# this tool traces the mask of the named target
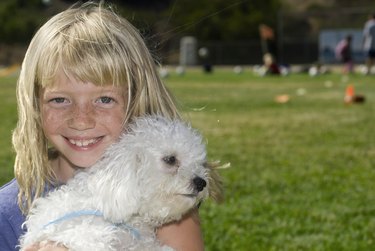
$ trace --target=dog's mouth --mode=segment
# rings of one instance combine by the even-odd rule
[[[189,194],[177,194],[183,196],[190,198],[196,198],[198,194],[196,193],[193,193]]]

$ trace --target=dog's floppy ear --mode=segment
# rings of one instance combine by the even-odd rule
[[[220,203],[224,201],[224,197],[223,184],[221,177],[218,172],[218,169],[230,168],[230,163],[222,164],[218,161],[213,161],[215,162],[206,162],[204,167],[208,168],[209,173],[208,178],[209,176],[209,197],[213,199],[215,202]]]
[[[137,173],[140,163],[139,153],[138,155],[134,148],[131,153],[122,149],[119,150],[112,148],[110,153],[101,161],[95,165],[97,169],[96,173],[89,179],[89,187],[92,192],[94,203],[101,212],[103,213],[104,217],[115,223],[125,222],[126,221],[138,212],[141,192],[138,182]]]

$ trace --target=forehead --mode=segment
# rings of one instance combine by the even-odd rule
[[[50,83],[42,89],[46,92],[55,92],[59,91],[77,93],[103,92],[104,91],[108,92],[112,92],[120,94],[124,93],[126,89],[124,85],[103,84],[99,84],[88,81],[84,81],[77,78],[71,75],[67,74],[63,71],[59,70],[56,75]]]

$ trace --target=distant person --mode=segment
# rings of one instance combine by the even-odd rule
[[[210,52],[207,47],[203,47],[198,50],[198,54],[201,59],[202,63],[203,71],[205,73],[212,73],[213,69],[212,63],[210,61]]]
[[[263,55],[267,54],[271,54],[273,58],[274,62],[275,60],[276,62],[277,54],[276,37],[273,29],[270,27],[264,24],[260,24],[262,25],[259,25],[259,32],[261,40],[261,43]]]
[[[352,49],[352,36],[350,35],[348,35],[338,43],[335,49],[336,58],[341,61],[344,65],[343,72],[346,73],[352,73],[353,71]]]
[[[269,75],[280,75],[280,69],[278,65],[275,61],[272,55],[273,54],[267,53],[263,56],[264,65],[266,69],[266,71],[265,73]]]
[[[375,13],[371,15],[370,15],[368,20],[366,22],[363,29],[363,48],[365,53],[366,59],[366,74],[367,74],[371,73],[371,69],[374,64],[375,60]]]
[[[266,69],[265,74],[279,75],[280,71],[277,60],[277,49],[275,35],[274,30],[270,27],[264,24],[260,24],[259,27],[259,32],[261,40],[261,43],[263,55],[263,61],[265,69]]]

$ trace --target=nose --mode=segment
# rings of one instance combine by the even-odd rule
[[[94,108],[87,104],[83,104],[79,105],[74,105],[74,106],[70,112],[71,116],[68,121],[68,126],[71,128],[78,130],[85,130],[94,128],[96,124],[94,111],[93,110]]]
[[[193,180],[194,185],[197,191],[200,192],[205,188],[207,184],[205,180],[199,177],[195,177]]]

